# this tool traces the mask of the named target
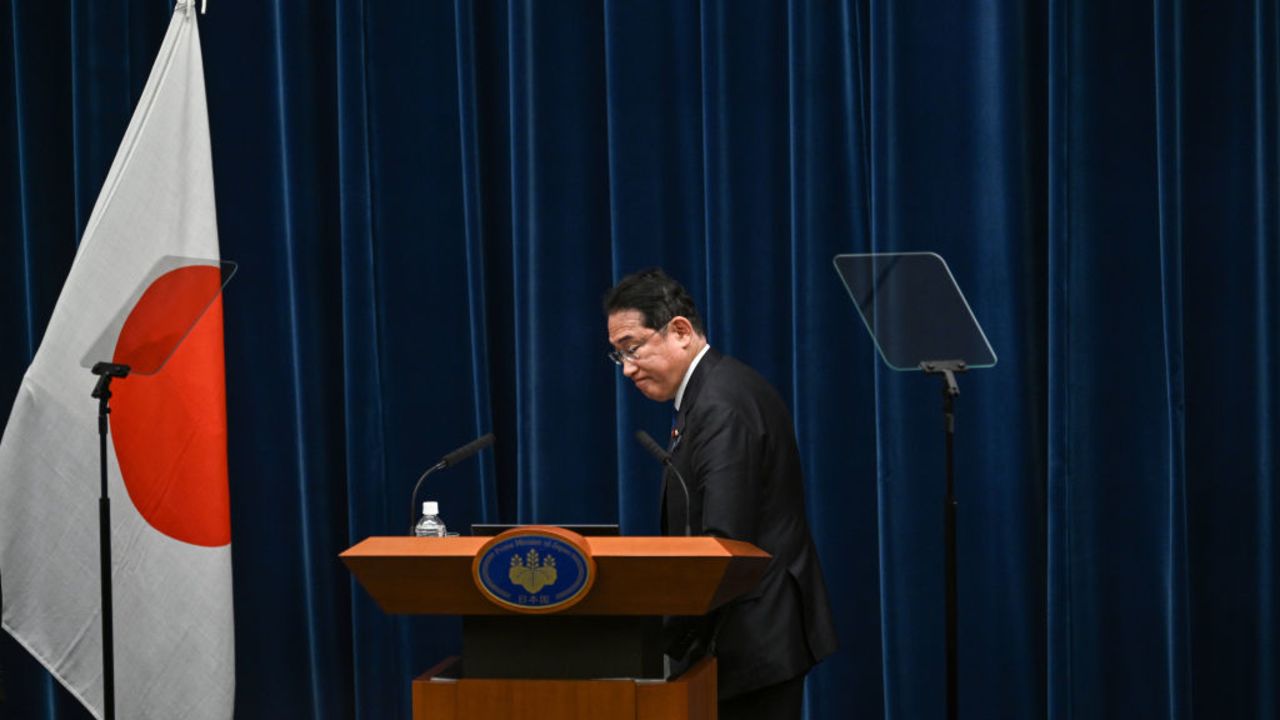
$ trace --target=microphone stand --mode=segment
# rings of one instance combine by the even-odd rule
[[[109,429],[109,401],[112,396],[110,385],[113,378],[126,378],[131,370],[128,365],[99,362],[92,367],[91,372],[99,377],[91,396],[99,400],[98,424],[100,459],[100,479],[99,520],[102,632],[104,701],[104,717],[108,720],[114,720],[114,689],[113,616],[110,529],[110,504],[108,484],[107,440]]]
[[[683,477],[672,461],[668,453],[662,461],[665,468],[673,472],[679,482],[685,498],[686,503],[684,535],[687,537],[691,537],[691,503],[687,485]]]
[[[955,495],[954,476],[955,398],[960,394],[955,374],[967,370],[964,360],[923,361],[919,366],[926,374],[942,374],[946,465],[946,491],[944,505],[945,563],[945,618],[946,708],[948,720],[955,720],[958,716],[957,559],[957,501]]]
[[[409,535],[414,534],[418,492],[424,480],[434,472],[450,467],[490,446],[495,442],[495,437],[491,432],[486,434],[447,454],[436,464],[429,468],[419,477],[412,491],[410,503],[410,516]]]
[[[674,473],[679,482],[685,498],[685,524],[684,533],[686,537],[691,536],[691,503],[687,483],[672,461],[670,452],[663,450],[647,432],[640,430],[635,433],[636,439],[650,454],[664,466],[664,489],[666,482],[666,471],[669,470]]]

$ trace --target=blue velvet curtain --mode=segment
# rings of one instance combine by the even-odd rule
[[[428,2],[211,0],[202,27],[223,254],[242,266],[225,295],[239,718],[407,718],[409,679],[460,645],[456,620],[383,616],[335,558],[363,536],[404,532],[413,479],[444,452],[487,430],[499,436],[495,450],[428,482],[455,530],[476,522],[617,522],[631,535],[656,532],[658,469],[629,438],[634,430],[666,431],[666,410],[641,398],[608,362],[599,298],[621,273],[660,263],[687,284],[707,316],[711,343],[759,368],[790,402],[804,458],[810,516],[836,610],[842,649],[809,675],[809,718],[942,716],[943,433],[937,380],[883,368],[829,262],[838,251],[934,250],[946,257],[1001,359],[995,368],[962,375],[958,425],[960,706],[963,718],[1273,718],[1280,714],[1280,600],[1277,595],[1280,290],[1280,15],[1271,0],[824,2]],[[36,346],[169,17],[166,0],[8,0],[0,23],[0,327],[0,408],[7,408]],[[0,639],[0,717],[68,720],[86,715],[7,635]]]

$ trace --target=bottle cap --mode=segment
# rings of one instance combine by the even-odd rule
[[[438,501],[424,501],[422,508],[423,515],[439,515]]]

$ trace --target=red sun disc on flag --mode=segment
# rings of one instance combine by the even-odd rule
[[[226,414],[220,268],[200,265],[177,268],[152,282],[125,321],[116,344],[113,361],[138,366],[158,366],[175,340],[182,342],[157,375],[131,375],[112,384],[111,437],[128,496],[142,517],[156,530],[175,539],[200,546],[218,547],[230,543],[230,517],[226,447]],[[197,315],[199,319],[184,340],[180,335]]]

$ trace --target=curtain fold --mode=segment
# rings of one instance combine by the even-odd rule
[[[388,486],[383,367],[379,350],[383,333],[378,300],[379,291],[373,210],[374,186],[371,155],[372,137],[368,75],[367,8],[363,0],[338,2],[335,14],[336,93],[339,206],[341,237],[342,364],[345,369],[341,394],[346,458],[347,542],[386,530],[384,525],[399,512],[401,527],[407,529],[411,522],[409,502],[397,503],[390,493],[377,491]],[[352,686],[339,685],[340,699],[331,713],[314,712],[315,716],[354,716],[357,707],[366,717],[373,713],[395,714],[387,699],[397,694],[394,678],[407,672],[404,646],[397,641],[403,625],[380,612],[364,591],[351,582],[349,589],[351,658],[380,658],[367,670],[368,664],[352,663]]]
[[[1185,452],[1185,359],[1183,330],[1186,325],[1183,295],[1183,166],[1182,159],[1183,15],[1179,2],[1153,2],[1153,64],[1154,68],[1157,218],[1161,288],[1163,377],[1165,382],[1166,419],[1163,425],[1168,453],[1167,514],[1167,547],[1163,581],[1168,593],[1164,605],[1165,636],[1170,639],[1166,669],[1166,686],[1170,701],[1168,718],[1190,718],[1192,707],[1187,524]]]
[[[472,391],[472,402],[475,409],[474,433],[477,437],[493,430],[492,388],[493,364],[490,359],[490,315],[485,240],[486,201],[480,190],[480,154],[475,81],[474,11],[470,4],[460,0],[454,6],[456,61],[458,84],[458,104],[459,142],[466,245],[466,262]],[[499,514],[492,457],[488,454],[478,460],[481,517],[496,518]],[[493,346],[502,347],[499,339]]]
[[[900,3],[879,0],[470,2],[399,4],[338,0],[301,4],[275,0],[241,6],[215,2],[201,19],[223,255],[241,265],[225,296],[239,717],[408,718],[410,679],[461,647],[457,619],[385,616],[336,558],[361,538],[407,531],[412,483],[446,452],[487,431],[498,436],[494,449],[428,479],[418,500],[436,499],[451,530],[479,522],[617,522],[628,535],[656,534],[660,470],[632,439],[635,430],[666,434],[670,409],[643,399],[608,360],[601,296],[621,274],[661,264],[693,292],[715,346],[755,366],[778,388],[794,415],[806,476],[806,504],[835,609],[841,649],[808,676],[807,717],[939,717],[943,711],[943,428],[937,379],[885,368],[830,263],[837,252],[932,250],[945,258],[1000,358],[995,368],[961,374],[958,420],[960,715],[969,718],[1272,718],[1280,709],[1276,355],[1280,324],[1280,12],[1268,1],[1211,5],[1168,0],[1106,6],[1072,0]],[[10,270],[0,290],[0,407],[7,408],[40,337],[172,7],[161,0],[49,3],[15,0],[0,17],[0,256]],[[81,718],[84,712],[6,635],[0,638],[0,718]]]

